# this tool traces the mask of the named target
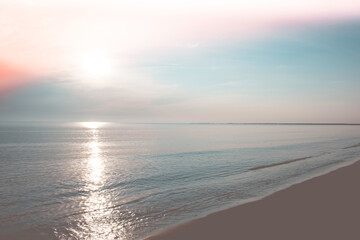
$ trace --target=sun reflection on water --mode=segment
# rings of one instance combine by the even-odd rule
[[[97,129],[107,124],[106,122],[80,122],[80,125],[86,128],[93,129]]]
[[[90,157],[88,160],[88,169],[89,173],[88,175],[89,181],[92,185],[91,190],[95,190],[100,187],[99,184],[101,184],[103,177],[104,164],[100,156],[100,150],[97,136],[96,134],[98,133],[93,133],[93,138],[95,139],[89,143]]]
[[[89,156],[85,163],[86,169],[84,173],[84,179],[86,182],[85,190],[90,193],[84,201],[85,213],[83,214],[83,218],[78,235],[81,239],[114,239],[119,238],[119,234],[123,231],[121,226],[114,221],[114,215],[111,198],[110,194],[103,188],[106,181],[106,173],[105,175],[106,164],[101,148],[102,142],[101,144],[99,136],[102,124],[93,122],[91,123],[82,124],[88,129],[90,137],[89,141],[86,145]]]

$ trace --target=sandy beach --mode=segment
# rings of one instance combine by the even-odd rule
[[[169,239],[247,239],[282,239],[286,240],[305,239],[327,240],[332,239],[337,240],[342,239],[351,240],[360,239],[360,190],[358,185],[360,181],[360,161],[349,166],[343,167],[324,175],[316,177],[275,193],[262,199],[209,215],[170,229],[147,238],[152,240]]]

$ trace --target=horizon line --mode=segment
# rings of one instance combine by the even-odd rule
[[[90,121],[93,122],[104,122],[111,123],[134,124],[189,124],[210,125],[360,125],[360,123],[332,122],[334,123],[328,122],[132,122],[110,121],[106,121],[101,120],[97,121]],[[42,123],[46,122],[51,123],[62,123],[83,122],[91,122],[89,121],[63,121],[41,120],[28,120],[16,121],[0,120],[0,123]]]

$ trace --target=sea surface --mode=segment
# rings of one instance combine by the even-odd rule
[[[360,158],[360,126],[324,125],[279,125],[235,124],[161,124],[68,123],[45,125],[0,124],[0,239],[141,239],[168,227],[269,194],[280,189],[352,162]]]

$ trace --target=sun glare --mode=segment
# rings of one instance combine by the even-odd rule
[[[80,124],[84,127],[91,129],[96,129],[105,125],[107,123],[103,122],[81,122]]]
[[[90,52],[86,54],[80,59],[80,69],[82,76],[91,79],[89,80],[94,80],[98,81],[100,78],[108,76],[112,73],[113,67],[113,65],[111,59],[105,54],[101,52]]]

